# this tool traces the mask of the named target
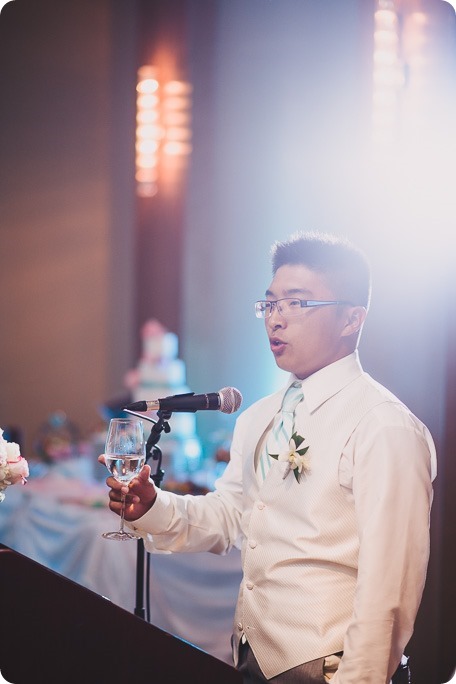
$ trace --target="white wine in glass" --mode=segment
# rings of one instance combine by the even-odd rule
[[[138,474],[145,462],[145,442],[142,422],[137,419],[130,419],[116,418],[110,420],[105,449],[106,466],[114,478],[123,484],[127,484]],[[121,493],[121,515],[119,531],[103,533],[103,538],[123,541],[140,538],[135,533],[124,531],[125,494]]]

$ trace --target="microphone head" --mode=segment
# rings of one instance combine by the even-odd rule
[[[224,413],[230,414],[236,412],[240,408],[243,398],[241,392],[237,389],[233,387],[226,387],[221,389],[218,393],[220,401],[220,405],[219,410]]]

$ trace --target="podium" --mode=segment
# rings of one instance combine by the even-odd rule
[[[106,599],[5,546],[0,543],[0,672],[7,681],[16,684],[29,684],[34,681],[44,681],[48,684],[128,684],[132,682],[156,684],[242,684],[242,675],[229,665],[174,636],[165,632],[117,606]]]

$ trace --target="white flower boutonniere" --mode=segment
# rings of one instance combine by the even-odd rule
[[[295,432],[292,436],[289,442],[289,449],[279,454],[269,454],[270,457],[282,462],[287,462],[288,466],[283,476],[283,480],[287,476],[291,469],[292,470],[297,481],[299,483],[301,474],[310,471],[310,458],[305,456],[309,448],[309,446],[300,448],[305,439]]]

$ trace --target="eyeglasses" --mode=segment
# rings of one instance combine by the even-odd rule
[[[257,318],[264,319],[269,318],[272,314],[275,307],[279,314],[287,318],[302,315],[303,309],[320,306],[339,305],[353,305],[349,301],[328,301],[306,300],[302,300],[294,298],[283,298],[275,301],[267,300],[262,300],[255,302],[255,314]]]

